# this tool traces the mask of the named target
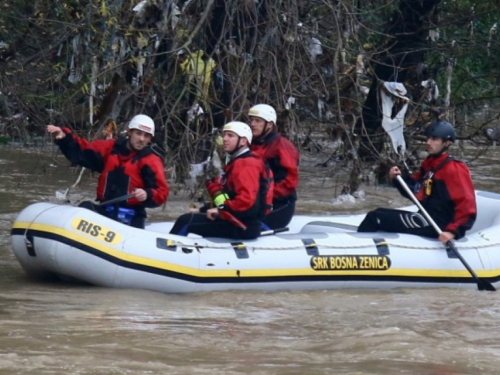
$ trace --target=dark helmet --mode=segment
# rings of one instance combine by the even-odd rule
[[[440,120],[430,125],[426,128],[424,133],[426,137],[433,137],[442,138],[444,141],[449,140],[455,143],[455,131],[454,126],[450,123],[446,121],[442,121]]]

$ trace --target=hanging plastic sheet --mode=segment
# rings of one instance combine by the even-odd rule
[[[403,132],[405,115],[408,107],[409,99],[405,95],[407,91],[403,84],[398,82],[383,82],[380,86],[380,93],[382,112],[383,116],[382,121],[382,126],[391,139],[394,151],[401,156],[403,156],[406,148],[406,146]]]

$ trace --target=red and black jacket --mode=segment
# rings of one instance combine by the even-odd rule
[[[463,163],[453,159],[447,152],[439,156],[429,156],[422,163],[420,170],[410,176],[402,176],[424,208],[442,230],[454,233],[456,239],[463,237],[466,231],[472,228],[476,218],[477,212],[474,187],[468,167]],[[403,196],[408,196],[403,188],[396,184]],[[425,180],[431,180],[429,190],[425,188]]]
[[[294,201],[298,198],[296,192],[298,185],[299,177],[298,173],[299,159],[299,154],[292,142],[282,136],[278,133],[273,131],[265,137],[261,139],[253,139],[251,146],[251,151],[260,156],[273,172],[274,180],[273,202],[290,201]]]
[[[147,199],[140,203],[135,197],[128,200],[122,206],[134,208],[157,207],[166,202],[169,192],[169,188],[166,182],[162,160],[149,146],[138,152],[128,149],[126,137],[115,140],[98,140],[90,142],[73,134],[69,128],[62,128],[66,135],[63,139],[56,141],[61,151],[71,162],[100,173],[97,189],[97,200],[104,201],[132,193],[134,189],[139,188],[144,189],[147,194]]]
[[[219,211],[226,211],[234,216],[244,222],[250,222],[260,220],[267,214],[272,204],[272,198],[273,184],[271,171],[266,166],[260,157],[248,151],[238,156],[227,164],[224,168],[224,174],[221,178],[220,182],[224,187],[224,192],[230,197],[224,202],[223,206],[219,206]]]

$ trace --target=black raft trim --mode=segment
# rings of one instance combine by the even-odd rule
[[[373,238],[373,240],[376,246],[377,251],[380,256],[385,256],[390,254],[389,248],[387,243],[385,239],[383,238]]]
[[[248,251],[247,249],[242,242],[232,242],[231,245],[233,248],[238,259],[248,259],[249,257]]]
[[[302,241],[309,256],[318,256],[319,254],[318,248],[316,243],[315,243],[314,239],[302,239]]]
[[[313,281],[315,282],[340,281],[369,281],[380,282],[384,281],[391,282],[440,283],[438,284],[453,283],[465,283],[474,284],[477,282],[472,278],[444,277],[389,276],[381,274],[380,276],[364,275],[329,275],[279,276],[253,277],[242,276],[226,277],[203,277],[193,276],[177,272],[149,266],[142,265],[122,260],[66,237],[42,231],[21,229],[16,228],[11,231],[11,235],[30,235],[34,237],[44,238],[56,241],[90,254],[122,267],[149,273],[202,284],[208,284],[231,283],[235,284],[246,283],[295,282]],[[494,283],[500,280],[500,274],[499,276],[488,278],[481,278],[492,283]]]

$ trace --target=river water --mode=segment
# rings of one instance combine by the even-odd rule
[[[0,166],[3,181],[0,190],[0,374],[306,374],[428,374],[433,375],[486,374],[497,375],[500,371],[500,293],[447,289],[423,290],[404,289],[385,291],[222,292],[184,295],[168,295],[149,291],[121,290],[29,281],[25,276],[12,253],[10,245],[10,227],[18,212],[28,204],[39,201],[63,202],[54,197],[56,190],[65,191],[78,177],[65,160],[50,149],[17,149],[5,147],[0,150]],[[342,179],[335,167],[321,168],[306,164],[301,173],[299,213],[334,213],[361,212],[377,206],[397,206],[408,204],[391,188],[364,186],[365,198],[352,201],[334,199],[334,191],[340,192]],[[472,147],[467,153],[476,187],[500,193],[500,169],[497,164],[500,150],[490,149],[487,154],[476,158]],[[151,211],[150,218],[165,220],[181,214],[189,202],[186,191],[173,188],[168,206]],[[96,176],[85,173],[80,184],[69,191],[67,197],[74,203],[84,197],[93,198]]]

